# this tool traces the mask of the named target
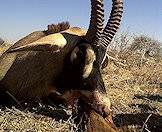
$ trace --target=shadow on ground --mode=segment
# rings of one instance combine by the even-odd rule
[[[135,98],[142,99],[148,99],[154,101],[162,102],[162,96],[158,95],[149,95],[151,94],[145,95],[141,95],[137,94],[133,97]]]
[[[121,128],[122,130],[124,126],[137,126],[142,130],[143,128],[143,132],[145,129],[152,131],[150,132],[161,132],[162,130],[162,116],[154,114],[144,113],[139,113],[135,114],[119,114],[114,117],[114,121],[117,127]]]

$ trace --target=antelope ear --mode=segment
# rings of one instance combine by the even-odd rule
[[[106,56],[101,66],[101,69],[103,69],[107,67],[108,63],[108,56]]]

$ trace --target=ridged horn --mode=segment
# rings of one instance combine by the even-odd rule
[[[100,64],[104,62],[102,61],[104,61],[107,49],[108,46],[112,40],[120,25],[121,20],[123,12],[123,0],[112,0],[113,4],[112,2],[112,8],[109,19],[104,29],[100,43],[100,53],[101,51],[100,56]]]
[[[100,38],[103,31],[104,19],[104,15],[103,0],[91,0],[91,14],[89,28],[85,37],[85,40],[91,44],[97,44],[95,43],[93,42],[97,42]]]
[[[112,40],[120,25],[121,20],[123,12],[123,0],[111,0],[113,1],[112,6],[112,11],[111,11],[109,19],[105,27],[103,32],[102,43],[106,48],[108,45]]]

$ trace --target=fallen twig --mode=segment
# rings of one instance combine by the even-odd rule
[[[150,114],[145,121],[142,127],[141,132],[143,132],[146,126],[147,129],[147,124],[146,124],[151,116],[153,115],[151,114]],[[147,131],[149,131],[148,128]]]

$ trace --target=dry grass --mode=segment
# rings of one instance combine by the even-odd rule
[[[134,109],[133,105],[140,104],[147,104],[151,106],[149,107],[156,107],[156,112],[159,112],[159,114],[162,114],[162,109],[160,109],[160,104],[162,107],[162,91],[160,88],[160,81],[162,81],[162,65],[160,64],[156,64],[156,66],[152,67],[151,66],[146,68],[146,67],[139,69],[132,68],[131,70],[123,69],[125,68],[120,68],[113,64],[110,64],[104,71],[104,78],[108,93],[110,96],[114,109],[115,114],[124,113],[128,113],[141,112],[143,111],[139,108]],[[161,96],[161,99],[149,99],[149,96]],[[144,96],[146,96],[147,97],[142,97]]]
[[[7,45],[3,46],[0,46],[0,55],[7,50],[10,46],[11,45]]]
[[[122,67],[113,61],[109,61],[109,65],[103,70],[103,77],[105,82],[106,88],[111,99],[113,112],[114,120],[117,126],[122,126],[122,131],[128,131],[123,127],[127,126],[130,131],[162,131],[162,89],[160,85],[162,85],[162,60],[157,60],[157,58],[150,57],[149,59],[143,59],[142,53],[133,52],[130,53],[126,44],[122,52],[116,52],[117,56],[117,60],[122,59],[125,66],[127,67]],[[53,110],[50,114],[41,114],[35,111],[33,112],[26,110],[21,111],[14,108],[10,109],[6,108],[5,110],[0,110],[0,131],[19,131],[28,132],[26,131],[35,132],[43,132],[47,131],[51,132],[74,131],[71,129],[73,125],[67,118],[62,120],[56,120],[55,115],[60,114]],[[0,52],[4,51],[3,46]],[[122,43],[126,42],[122,40]]]
[[[10,109],[6,108],[6,109],[2,111],[1,109],[0,114],[0,131],[10,131],[18,132],[16,131],[33,132],[56,132],[65,131],[63,132],[69,131],[69,124],[65,122],[61,121],[56,121],[53,119],[49,117],[32,113],[30,112],[21,111],[15,108]]]
[[[125,126],[123,125],[134,127],[134,125],[138,125],[139,129],[133,129],[132,131],[136,130],[137,131],[162,131],[162,86],[161,88],[162,80],[162,61],[161,57],[157,53],[155,56],[149,57],[144,56],[143,49],[150,48],[146,44],[138,42],[137,44],[146,45],[146,47],[142,47],[140,50],[134,51],[130,50],[132,46],[131,44],[132,43],[126,45],[122,44],[121,43],[125,43],[129,39],[125,38],[125,41],[120,41],[120,43],[122,47],[121,49],[110,49],[111,53],[115,59],[112,61],[110,59],[109,64],[103,72],[103,76],[105,81],[106,87],[112,103],[112,108],[114,113],[115,119],[118,123],[117,122],[118,126]],[[155,44],[159,44],[158,42],[148,38],[145,38]],[[123,65],[114,61],[115,60],[122,62]],[[115,56],[113,55],[113,51],[116,51]],[[150,114],[154,114],[151,117]],[[150,119],[147,120],[148,116]],[[127,122],[129,119],[129,123]],[[157,49],[158,45],[156,48]]]
[[[130,68],[132,69],[127,69],[120,67],[117,66],[113,63],[109,64],[109,66],[103,71],[104,73],[104,78],[107,90],[111,100],[113,112],[114,112],[114,116],[117,121],[118,126],[128,126],[132,128],[131,130],[134,131],[141,131],[139,130],[143,129],[146,131],[145,129],[154,131],[158,130],[162,130],[162,89],[160,88],[160,84],[162,81],[162,63],[160,62],[158,63],[153,63],[149,64],[149,67],[147,64],[139,68],[135,67]],[[155,120],[151,123],[146,123],[147,127],[142,127],[145,121],[150,114],[154,114],[158,116],[156,118],[152,117],[150,118],[152,119],[148,121]],[[134,129],[134,125],[138,125],[138,129]],[[129,123],[125,123],[128,121],[129,119]],[[155,128],[157,129],[153,129],[153,127]],[[148,129],[146,128],[149,127]]]

